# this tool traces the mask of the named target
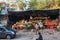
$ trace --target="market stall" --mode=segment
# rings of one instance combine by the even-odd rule
[[[16,24],[17,21],[18,23],[20,20],[24,20],[26,21],[22,23],[25,23],[27,21],[28,24],[30,20],[31,22],[32,20],[32,22],[36,20],[46,20],[44,19],[48,18],[52,20],[58,19],[59,13],[59,9],[54,9],[50,10],[35,10],[23,11],[8,11],[8,15],[9,13],[8,18],[9,22],[8,20],[8,27],[10,25],[12,28],[12,25]],[[32,19],[30,19],[30,16],[32,16]],[[20,22],[22,24],[21,22],[23,21]]]

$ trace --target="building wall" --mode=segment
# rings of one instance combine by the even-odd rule
[[[7,17],[2,15],[2,17],[0,14],[0,23],[5,24],[3,25],[7,25]]]

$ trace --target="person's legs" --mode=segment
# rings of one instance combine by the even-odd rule
[[[37,34],[37,28],[36,30],[36,36]]]
[[[43,29],[44,28],[40,27],[40,32],[43,33]]]
[[[37,28],[36,31],[36,36],[38,34],[39,30]]]

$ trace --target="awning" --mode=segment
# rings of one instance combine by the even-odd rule
[[[30,15],[28,16],[33,15],[58,15],[59,13],[59,9],[54,9],[50,10],[34,10],[22,11],[8,11],[9,16],[10,15],[14,14],[19,15]]]
[[[6,2],[0,2],[0,4],[6,4]]]

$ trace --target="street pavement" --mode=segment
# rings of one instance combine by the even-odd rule
[[[35,32],[26,32],[21,31],[17,32],[17,35],[15,39],[12,40],[36,40],[37,37],[38,39],[38,34],[37,36]],[[55,30],[54,30],[52,34],[50,34],[50,30],[48,29],[44,29],[42,33],[41,31],[42,37],[43,35],[43,40],[60,40],[60,32]]]
[[[37,36],[35,32],[24,32],[21,30],[22,31],[18,31],[17,34],[16,38],[12,39],[9,40],[36,40],[37,37],[38,39],[38,34]],[[51,34],[50,35],[50,30],[48,29],[44,29],[42,33],[41,31],[42,37],[43,35],[43,40],[60,40],[60,31],[53,30],[55,31]]]

